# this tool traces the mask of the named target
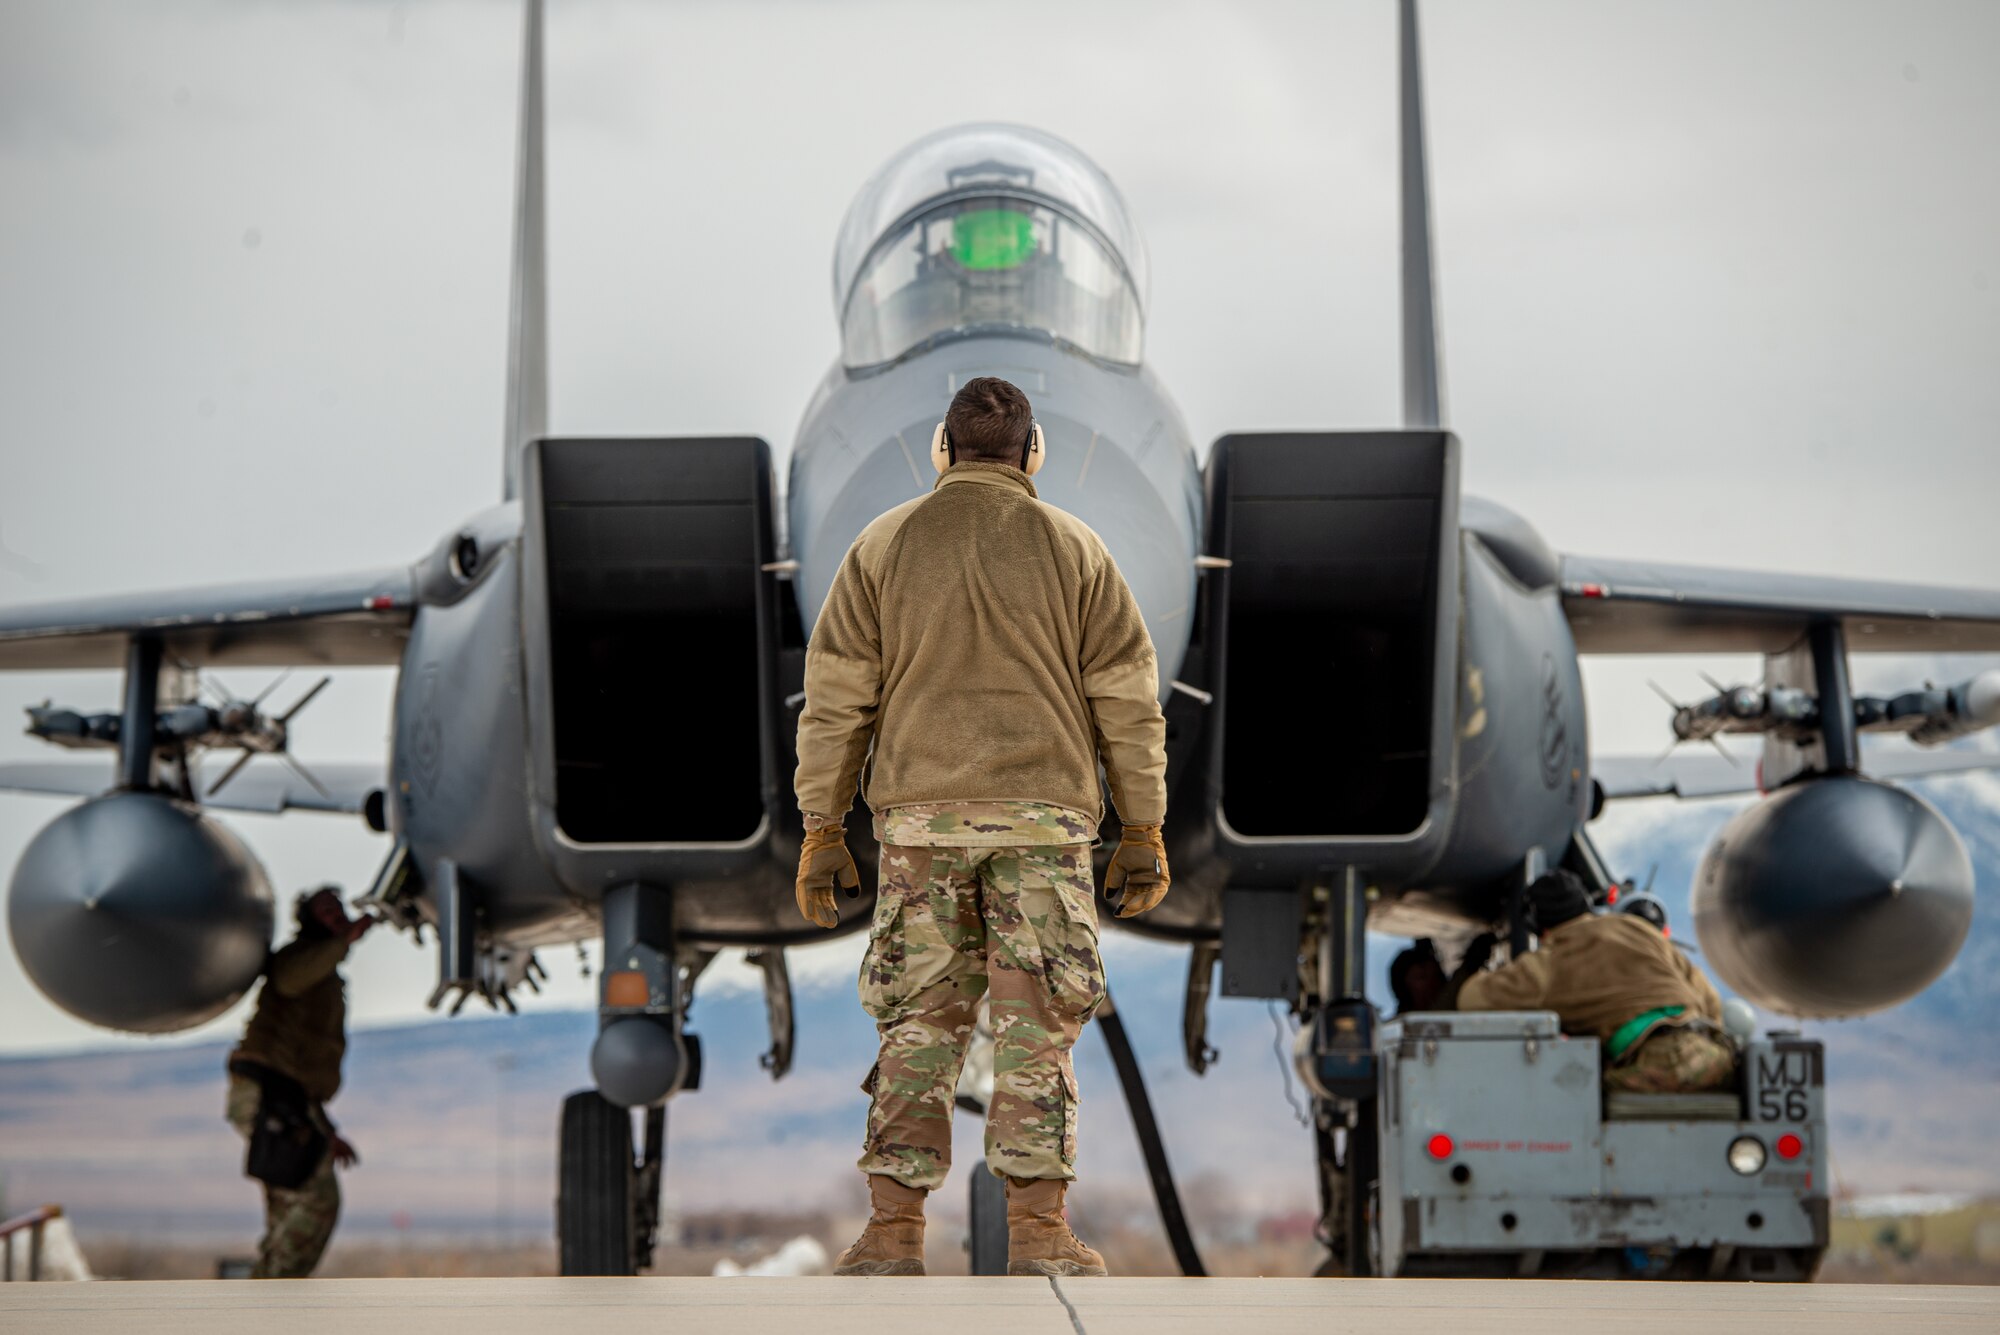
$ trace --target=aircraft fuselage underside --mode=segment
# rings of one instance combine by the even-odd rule
[[[392,823],[428,883],[447,861],[475,897],[485,935],[518,946],[587,934],[603,891],[634,880],[669,889],[678,933],[705,944],[787,943],[822,936],[798,918],[790,886],[800,828],[789,791],[804,642],[833,570],[861,525],[930,485],[925,445],[940,404],[970,374],[998,369],[1027,385],[1053,446],[1037,490],[1096,527],[1126,571],[1156,639],[1169,726],[1173,895],[1139,930],[1191,940],[1222,931],[1225,891],[1301,896],[1355,865],[1384,893],[1375,910],[1386,922],[1493,921],[1528,861],[1558,861],[1588,812],[1585,729],[1577,670],[1549,559],[1459,526],[1455,440],[1434,432],[1225,437],[1202,474],[1173,407],[1154,380],[1024,337],[950,342],[879,374],[850,379],[836,367],[807,417],[791,469],[791,561],[780,561],[768,447],[753,439],[549,440],[530,447],[523,498],[470,521],[419,567],[417,611],[399,685],[390,783]],[[873,856],[865,808],[855,808],[849,840],[865,865]],[[868,897],[843,904],[844,928],[867,921]]]

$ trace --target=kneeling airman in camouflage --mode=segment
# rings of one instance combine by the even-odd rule
[[[1105,994],[1090,857],[1102,811],[1099,760],[1124,829],[1105,889],[1122,890],[1120,917],[1149,911],[1166,895],[1164,726],[1153,647],[1130,591],[1098,536],[1075,517],[1040,501],[1030,478],[1043,461],[1044,440],[1024,394],[1008,382],[982,376],[958,391],[932,445],[940,476],[931,493],[890,510],[867,526],[844,559],[811,635],[798,740],[797,797],[806,825],[797,886],[801,912],[823,927],[837,925],[834,889],[859,887],[841,824],[862,779],[881,849],[881,881],[859,992],[882,1037],[878,1061],[862,1086],[871,1097],[862,1167],[870,1184],[874,1212],[863,1236],[838,1259],[837,1274],[923,1274],[924,1196],[947,1178],[954,1092],[982,997],[989,1001],[995,1037],[995,1089],[986,1124],[986,1164],[1007,1183],[1010,1275],[1104,1275],[1103,1259],[1069,1232],[1063,1202],[1074,1173],[1077,1092],[1070,1050]]]

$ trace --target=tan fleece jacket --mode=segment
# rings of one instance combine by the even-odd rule
[[[1492,972],[1476,975],[1464,984],[1457,1003],[1461,1010],[1550,1010],[1556,1012],[1566,1033],[1609,1039],[1627,1022],[1658,1007],[1687,1007],[1683,1016],[1664,1022],[1677,1024],[1699,1019],[1720,1023],[1721,998],[1701,971],[1658,929],[1636,917],[1621,914],[1585,915],[1556,927],[1543,936],[1540,948]]]
[[[996,800],[1040,802],[1101,816],[1100,757],[1119,816],[1129,824],[1160,822],[1165,818],[1165,735],[1153,646],[1131,593],[1099,537],[1077,518],[1040,501],[1026,474],[1006,465],[969,461],[949,468],[929,494],[892,509],[866,527],[843,560],[813,632],[806,660],[806,698],[798,726],[795,786],[800,810],[838,817],[848,810],[866,762],[865,800],[877,812],[908,804]]]

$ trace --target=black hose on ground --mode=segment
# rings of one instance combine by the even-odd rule
[[[1171,1172],[1157,1121],[1130,1039],[1108,991],[1095,1019],[1106,1040],[1139,1142],[1167,1238],[1184,1276],[1204,1277],[1207,1273],[1191,1235]]]

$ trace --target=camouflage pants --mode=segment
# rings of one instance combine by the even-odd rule
[[[981,998],[988,995],[995,1038],[995,1089],[986,1124],[986,1162],[994,1173],[1021,1178],[1074,1179],[1077,1090],[1070,1049],[1104,995],[1089,845],[991,848],[882,846],[882,885],[858,986],[863,1007],[877,1023],[881,1041],[878,1062],[862,1085],[871,1096],[862,1171],[890,1176],[911,1187],[935,1189],[946,1181],[951,1151],[951,1116],[957,1083]]]
[[[326,1248],[339,1214],[340,1196],[330,1148],[314,1172],[298,1189],[284,1189],[265,1185],[266,1224],[252,1278],[304,1278],[311,1274]],[[248,1143],[257,1119],[263,1091],[256,1082],[234,1073],[230,1074],[225,1118]]]
[[[1734,1078],[1736,1063],[1735,1052],[1726,1042],[1701,1028],[1659,1025],[1604,1073],[1606,1088],[1640,1093],[1701,1092],[1726,1088]]]

